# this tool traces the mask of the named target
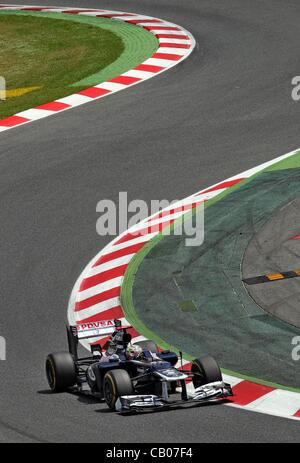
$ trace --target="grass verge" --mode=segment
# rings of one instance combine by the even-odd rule
[[[103,18],[76,16],[58,13],[6,12],[2,11],[0,15],[0,75],[6,79],[6,86],[9,91],[7,101],[0,101],[0,119],[4,118],[26,109],[46,103],[107,80],[119,75],[137,65],[151,56],[158,46],[158,42],[154,35],[143,29],[130,24]],[[27,88],[34,89],[27,92],[19,91]]]

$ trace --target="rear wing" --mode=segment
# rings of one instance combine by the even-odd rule
[[[112,334],[118,330],[125,330],[132,326],[122,326],[121,320],[117,319],[112,319],[108,320],[104,320],[67,326],[67,332],[69,351],[73,356],[75,360],[78,360],[78,354],[77,352],[79,339],[80,340],[98,338],[104,336],[108,336]]]
[[[101,336],[107,336],[114,333],[117,329],[121,329],[121,321],[116,319],[114,320],[104,320],[97,322],[79,324],[74,328],[76,328],[77,334],[79,340],[98,337]]]

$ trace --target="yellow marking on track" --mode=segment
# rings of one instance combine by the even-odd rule
[[[9,89],[5,91],[4,90],[0,90],[1,96],[0,94],[0,99],[2,95],[3,96],[7,98],[13,98],[21,96],[28,93],[32,92],[41,88],[42,87],[36,86],[32,86],[34,87],[26,87],[13,89]]]
[[[274,281],[272,280],[277,280],[284,279],[284,276],[280,273],[276,273],[278,274],[270,274],[266,275],[269,280]]]

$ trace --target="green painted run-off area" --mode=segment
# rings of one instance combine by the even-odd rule
[[[127,319],[146,337],[153,338],[161,345],[179,348],[190,358],[209,353],[217,358],[225,372],[244,377],[263,383],[279,384],[286,388],[298,389],[300,365],[292,359],[292,337],[300,335],[300,330],[273,317],[257,306],[248,293],[242,281],[241,266],[245,249],[254,235],[280,207],[300,195],[300,153],[242,182],[219,196],[207,202],[205,212],[205,241],[200,247],[185,247],[185,236],[157,236],[133,258],[126,274],[122,294],[122,302]]]

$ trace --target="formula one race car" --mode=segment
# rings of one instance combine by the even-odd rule
[[[178,358],[177,354],[168,350],[160,352],[153,341],[147,340],[131,343],[131,335],[127,331],[128,327],[123,327],[120,320],[107,320],[98,322],[87,323],[75,326],[67,326],[69,352],[62,352],[49,354],[46,360],[46,375],[51,390],[55,392],[68,390],[91,394],[95,397],[105,401],[110,408],[121,413],[127,413],[148,410],[169,408],[180,405],[205,403],[225,399],[232,394],[231,386],[223,382],[220,369],[216,361],[210,356],[204,356],[194,360],[190,370],[185,370],[182,366],[182,356],[181,352],[181,367],[177,369]],[[109,335],[108,340],[102,348],[100,344],[95,343],[91,344],[91,356],[83,358],[78,357],[78,340],[97,338]],[[170,400],[171,395],[180,394],[182,395],[176,400]],[[190,380],[193,384],[192,392],[187,385]]]

